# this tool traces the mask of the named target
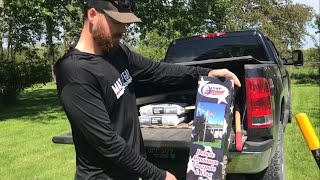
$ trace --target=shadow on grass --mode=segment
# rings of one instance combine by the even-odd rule
[[[0,105],[0,121],[4,121],[12,119],[19,120],[29,120],[43,122],[48,121],[59,118],[64,114],[59,102],[56,89],[34,89],[36,90],[31,90],[23,93],[19,96],[17,101],[15,105],[7,106]]]

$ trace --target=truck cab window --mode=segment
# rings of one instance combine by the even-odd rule
[[[208,38],[202,39],[195,37],[174,42],[170,45],[166,55],[165,62],[175,63],[195,61],[211,59],[215,59],[235,57],[246,56],[251,56],[258,60],[263,61],[268,61],[265,51],[260,39],[256,36],[225,36],[227,37],[222,37]]]

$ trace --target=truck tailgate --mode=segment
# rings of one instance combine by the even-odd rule
[[[189,148],[190,143],[191,139],[191,127],[184,123],[176,127],[177,126],[167,126],[166,128],[162,127],[143,127],[141,128],[142,134],[144,141],[144,145],[147,147],[153,147],[158,148],[162,147],[179,148]]]
[[[170,126],[164,127],[160,126],[146,127],[142,126],[141,130],[144,141],[144,145],[147,147],[153,147],[158,148],[162,147],[181,148],[189,148],[191,137],[191,129],[189,125],[185,123],[184,123],[177,126]],[[69,133],[65,133],[58,136],[54,136],[52,139],[53,142],[57,144],[73,144],[72,134],[70,131]]]

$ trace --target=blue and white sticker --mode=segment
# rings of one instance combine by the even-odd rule
[[[209,84],[209,81],[205,81],[201,76],[201,80],[197,83],[199,84],[198,91],[198,93],[205,97],[210,98],[218,99],[218,103],[219,105],[222,101],[223,102],[226,104],[228,104],[226,100],[227,96],[229,95],[229,91],[226,87],[219,84]]]

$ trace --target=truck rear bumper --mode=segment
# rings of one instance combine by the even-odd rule
[[[270,162],[271,157],[272,153],[272,148],[270,148],[265,151],[261,152],[230,152],[228,156],[229,157],[230,161],[227,166],[227,173],[240,173],[251,174],[260,172],[267,168]]]
[[[272,149],[274,141],[271,139],[265,141],[259,142],[246,141],[244,144],[243,151],[241,152],[229,152],[228,158],[227,173],[238,173],[251,174],[260,172],[267,168],[272,158]],[[184,149],[183,153],[187,153],[182,157],[188,157],[188,152],[190,144],[191,136],[191,129],[180,129],[178,132],[174,129],[164,129],[160,128],[158,129],[146,128],[142,128],[144,139],[145,147],[148,149],[172,149]],[[231,149],[235,149],[231,144]],[[231,139],[235,139],[232,136]],[[178,150],[180,154],[180,150]]]

